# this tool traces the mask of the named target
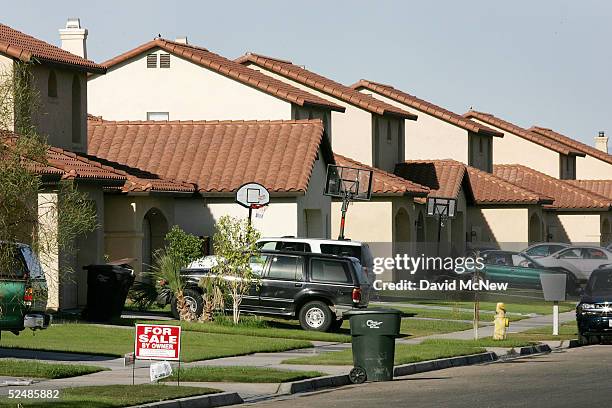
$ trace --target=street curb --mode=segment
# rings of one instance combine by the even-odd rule
[[[285,383],[281,383],[277,392],[279,394],[291,394],[315,391],[324,388],[338,387],[351,384],[348,375],[344,374],[342,375],[333,375],[309,379]]]
[[[496,361],[499,357],[493,352],[486,352],[477,354],[426,361],[397,366],[394,369],[394,377],[400,376],[404,376],[419,373],[455,367],[478,364],[488,362]]]
[[[569,343],[567,348],[572,348],[581,347],[582,345],[578,339],[573,339],[569,340]]]
[[[133,406],[130,408],[209,408],[218,407],[238,404],[242,404],[244,402],[237,392],[226,392],[216,394],[196,396],[164,401],[150,403],[141,405]]]
[[[549,345],[547,344],[539,344],[533,346],[521,347],[519,351],[519,355],[522,356],[536,354],[545,353],[549,353],[552,351]]]

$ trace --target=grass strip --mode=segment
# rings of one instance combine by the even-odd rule
[[[67,364],[49,363],[30,360],[6,359],[0,360],[0,376],[17,377],[42,378],[53,379],[81,376],[109,369],[103,367],[73,364]]]
[[[229,367],[213,366],[200,366],[194,367],[182,368],[180,372],[180,380],[187,382],[226,382],[249,383],[278,383],[295,381],[322,376],[326,374],[314,371],[296,371],[244,366],[233,366]],[[165,379],[162,381],[177,381],[177,370],[175,370],[172,376]]]

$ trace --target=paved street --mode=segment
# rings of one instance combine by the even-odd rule
[[[454,408],[493,407],[498,408],[527,407],[550,408],[586,406],[608,407],[612,398],[612,389],[610,382],[612,355],[612,346],[589,346],[540,356],[524,358],[507,362],[455,368],[409,376],[386,383],[373,383],[257,404],[257,408],[278,407],[306,408],[311,407],[324,408],[328,407],[353,408],[378,406],[384,403],[386,407],[409,407],[421,408],[434,407]]]

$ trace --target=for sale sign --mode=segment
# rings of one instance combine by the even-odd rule
[[[142,324],[136,324],[135,347],[135,359],[163,360],[179,360],[180,354],[181,326]]]

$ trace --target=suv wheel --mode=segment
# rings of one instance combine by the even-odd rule
[[[301,326],[304,330],[328,331],[332,323],[333,315],[328,305],[320,301],[312,301],[304,305],[300,310],[299,319]]]
[[[203,299],[201,294],[197,291],[193,289],[185,289],[183,293],[186,302],[192,313],[197,317],[201,316],[203,309]],[[171,304],[171,310],[172,314],[176,319],[180,319],[180,313],[178,310],[176,297],[173,296]]]

